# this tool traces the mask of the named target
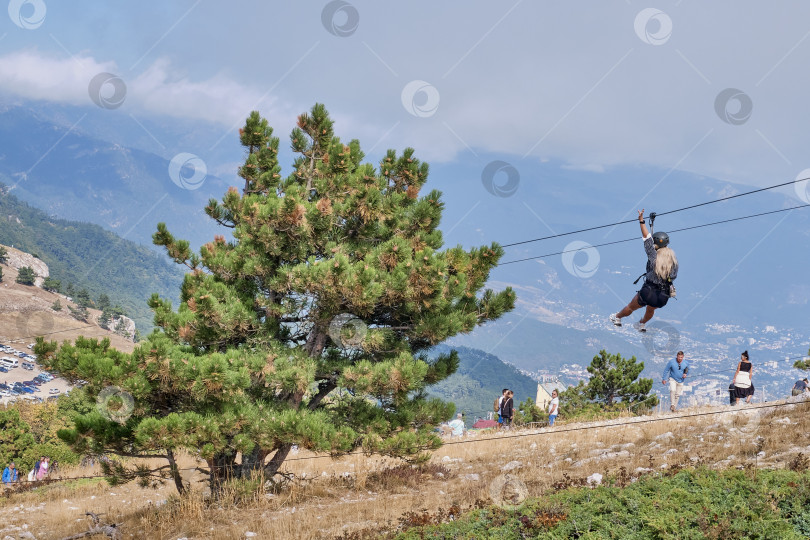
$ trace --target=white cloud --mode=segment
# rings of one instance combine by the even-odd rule
[[[126,83],[126,97],[121,108],[125,111],[208,121],[230,127],[243,121],[247,111],[261,107],[265,116],[274,108],[276,100],[272,95],[265,95],[257,89],[242,85],[223,75],[216,74],[204,80],[196,81],[180,74],[167,59],[159,59],[133,79],[127,78],[114,62],[98,60],[91,56],[82,55],[61,58],[45,55],[33,49],[8,53],[0,58],[0,91],[29,99],[94,107],[88,91],[90,80],[99,73],[106,72],[117,75]]]

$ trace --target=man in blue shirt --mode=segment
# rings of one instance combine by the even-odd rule
[[[683,384],[688,372],[689,366],[689,362],[685,360],[683,351],[679,351],[675,359],[671,359],[667,364],[664,370],[662,378],[662,384],[665,385],[669,382],[671,404],[670,409],[673,413],[677,408],[678,401],[683,391]]]
[[[6,484],[16,482],[18,478],[17,470],[16,470],[14,462],[12,462],[2,471],[2,482]]]

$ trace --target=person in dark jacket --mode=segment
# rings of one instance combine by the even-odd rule
[[[503,419],[503,423],[504,427],[509,428],[511,425],[514,413],[513,397],[513,393],[510,389],[507,394],[503,401],[501,408],[501,415]]]
[[[632,326],[642,332],[646,331],[645,324],[653,317],[655,310],[666,305],[670,297],[674,296],[674,287],[672,283],[678,274],[678,262],[673,250],[668,247],[669,241],[668,235],[662,231],[651,235],[647,229],[644,217],[644,208],[639,213],[639,222],[646,252],[648,259],[646,266],[645,280],[643,285],[628,305],[618,312],[610,315],[609,319],[616,326],[622,326],[621,319],[628,316],[642,307],[647,307],[640,321]]]

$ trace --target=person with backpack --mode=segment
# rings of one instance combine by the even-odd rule
[[[501,412],[502,405],[503,401],[507,394],[509,390],[505,387],[502,391],[502,395],[497,398],[494,402],[493,407],[494,407],[494,411],[498,416],[497,420],[498,424],[497,429],[500,429],[503,423]]]
[[[642,332],[646,331],[645,324],[653,317],[655,310],[665,306],[670,298],[675,296],[673,281],[678,276],[678,262],[674,251],[668,247],[669,241],[668,235],[664,232],[649,233],[644,216],[644,208],[638,214],[639,222],[645,250],[648,259],[644,276],[645,280],[643,285],[628,305],[618,312],[609,316],[610,321],[616,326],[622,326],[621,319],[628,316],[642,307],[646,307],[645,313],[638,323],[634,323],[633,327]]]

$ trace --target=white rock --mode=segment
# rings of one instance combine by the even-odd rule
[[[791,418],[785,417],[774,421],[774,423],[788,425],[792,423],[790,419]]]
[[[601,485],[603,477],[604,476],[598,473],[595,473],[587,477],[587,480],[588,484],[593,485]]]
[[[764,458],[766,454],[764,451],[760,451],[757,455],[757,458]]]
[[[245,537],[250,538],[258,536],[257,533],[249,531],[248,531],[246,532],[245,533]]]
[[[445,455],[442,459],[441,461],[446,463],[452,461],[452,457],[451,459],[450,456]]]
[[[537,443],[533,443],[530,445],[530,449],[532,450],[535,450],[537,447]],[[552,451],[553,453],[553,448]]]
[[[672,432],[666,432],[655,437],[655,440],[666,440],[670,439],[675,437],[674,436]]]
[[[479,474],[475,473],[471,473],[463,476],[463,479],[471,481],[480,481],[480,477]]]
[[[510,461],[502,467],[501,466],[501,471],[506,472],[519,468],[523,466],[522,462],[518,461]]]

